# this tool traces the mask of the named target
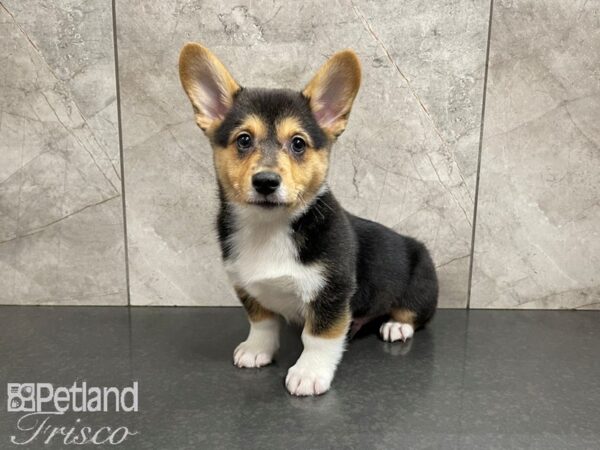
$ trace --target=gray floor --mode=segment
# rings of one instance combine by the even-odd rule
[[[123,386],[139,381],[141,410],[137,413],[73,413],[51,417],[51,425],[125,426],[138,433],[117,447],[130,449],[251,448],[319,449],[336,448],[537,448],[541,449],[600,448],[600,312],[469,311],[441,310],[427,329],[418,332],[411,344],[388,344],[367,333],[352,341],[337,374],[332,390],[321,398],[292,398],[284,390],[283,377],[301,351],[297,330],[286,328],[279,357],[274,365],[259,370],[237,369],[231,363],[232,350],[245,336],[247,326],[242,310],[235,308],[186,308],[0,307],[0,382],[46,382],[69,386],[76,380],[99,386]],[[10,435],[22,439],[29,435],[15,427],[21,413],[8,412],[4,397],[0,421],[0,448],[10,448]],[[57,439],[44,446],[41,438],[25,448],[66,448]]]

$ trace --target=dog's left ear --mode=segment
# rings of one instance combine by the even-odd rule
[[[361,74],[360,62],[356,54],[351,50],[344,50],[333,55],[319,70],[302,92],[305,97],[309,99],[311,109],[320,126],[334,136],[338,136],[344,131],[352,105],[360,86]]]
[[[181,51],[179,61],[179,70],[181,82],[194,108],[197,123],[205,132],[213,125],[223,119],[232,106],[235,93],[239,91],[240,87],[225,67],[213,53],[198,43],[187,43]]]

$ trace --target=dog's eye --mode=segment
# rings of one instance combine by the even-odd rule
[[[242,133],[237,137],[236,144],[237,142],[237,147],[239,151],[245,151],[249,150],[252,146],[253,143],[252,138],[249,133]]]
[[[304,139],[298,136],[296,136],[292,139],[291,144],[291,149],[294,153],[298,154],[302,154],[305,151],[306,147],[306,143]]]

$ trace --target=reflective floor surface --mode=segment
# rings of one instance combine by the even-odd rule
[[[132,388],[137,381],[138,412],[115,412],[116,403],[106,402],[109,412],[72,411],[56,414],[44,412],[53,405],[47,400],[38,414],[20,410],[29,392],[7,388],[0,415],[0,447],[19,448],[71,448],[81,439],[93,439],[86,448],[124,440],[114,448],[137,449],[345,449],[495,448],[584,449],[600,448],[600,312],[440,310],[428,327],[417,332],[412,342],[387,344],[367,329],[350,343],[330,392],[318,398],[294,398],[286,392],[283,382],[286,372],[301,352],[299,330],[286,325],[279,354],[275,364],[261,369],[238,369],[232,365],[232,351],[247,333],[247,322],[240,308],[5,307],[0,307],[0,383],[34,383],[34,395],[41,383],[51,383],[54,389],[73,386]],[[120,406],[133,406],[133,388]],[[39,394],[47,397],[48,389]]]

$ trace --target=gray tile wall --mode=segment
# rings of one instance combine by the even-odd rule
[[[116,31],[109,1],[1,1],[0,18],[10,63],[1,67],[3,105],[0,126],[0,234],[0,303],[127,303],[113,33],[117,37],[131,305],[237,305],[222,270],[213,225],[217,203],[210,147],[195,124],[177,75],[177,52],[186,41],[201,41],[219,55],[242,85],[301,88],[327,56],[340,48],[355,48],[363,63],[364,80],[347,130],[335,147],[330,175],[331,188],[349,210],[424,240],[432,250],[441,279],[441,306],[467,307],[471,274],[471,307],[598,307],[599,203],[599,31],[598,6],[593,2],[494,1],[483,141],[480,137],[491,1],[452,0],[443,2],[362,0],[327,2],[327,12],[319,1],[162,2],[116,1]],[[473,267],[470,272],[475,197],[478,201]]]
[[[471,306],[501,308],[600,308],[600,6],[598,2],[552,0],[544,2],[495,0],[494,7],[481,167]]]
[[[0,4],[0,41],[2,45],[0,76],[0,303],[39,304],[127,304],[121,191],[111,5],[110,1],[29,1],[3,0]]]
[[[347,46],[356,50],[363,62],[364,81],[347,130],[335,147],[330,177],[332,189],[349,210],[428,241],[438,265],[442,286],[442,305],[464,307],[467,300],[468,272],[488,17],[488,3],[463,0],[425,9],[422,2],[329,2],[327,16],[322,14],[321,1],[304,1],[300,10],[295,2],[243,1],[231,7],[207,2],[178,1],[176,7],[162,3],[118,2],[118,30],[123,117],[124,162],[131,273],[131,298],[133,304],[236,304],[222,270],[212,224],[217,203],[211,153],[208,143],[194,124],[190,106],[178,83],[177,50],[188,40],[201,41],[219,55],[240,83],[250,86],[283,86],[301,89],[328,55]]]

